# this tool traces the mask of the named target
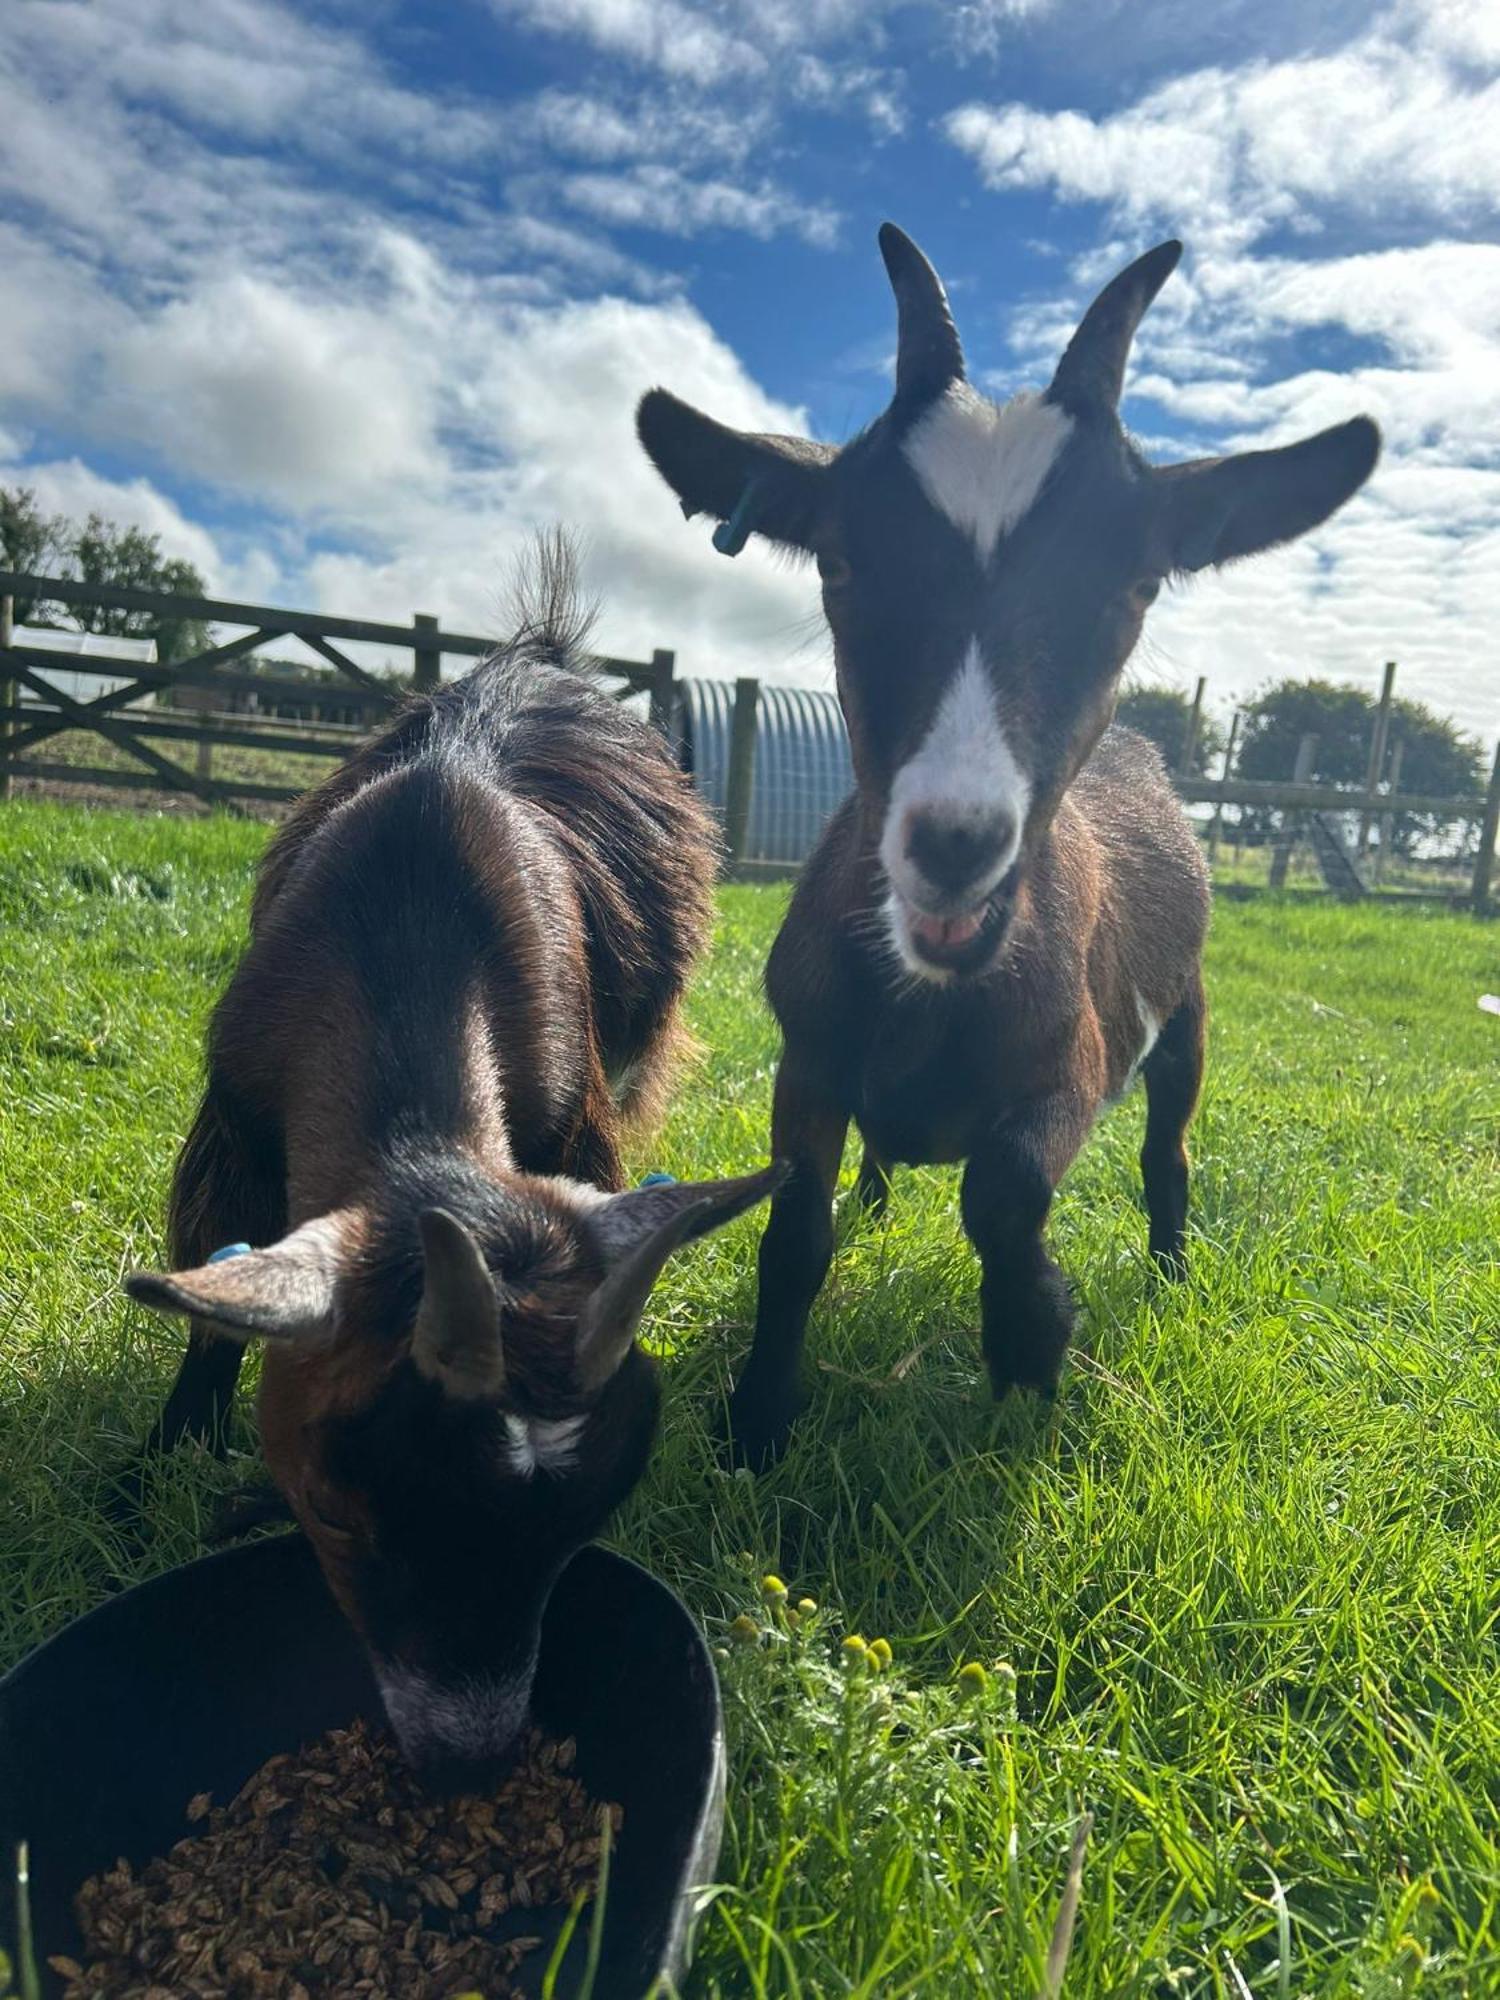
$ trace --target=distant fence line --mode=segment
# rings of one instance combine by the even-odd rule
[[[97,585],[0,570],[0,797],[8,796],[13,776],[126,789],[185,792],[209,804],[289,803],[304,787],[214,776],[211,757],[217,746],[340,759],[408,690],[438,686],[443,656],[480,657],[499,643],[496,637],[446,632],[433,617],[417,613],[409,626]],[[852,782],[847,739],[833,695],[765,686],[758,681],[677,680],[675,653],[659,648],[647,662],[599,656],[595,670],[616,681],[618,698],[645,694],[651,716],[670,737],[723,822],[730,872],[746,880],[792,875]],[[1342,863],[1359,891],[1358,858],[1373,822],[1403,811],[1479,824],[1478,847],[1466,901],[1479,911],[1490,908],[1500,821],[1500,747],[1485,796],[1438,796],[1379,788],[1395,669],[1387,667],[1365,784],[1352,786],[1254,780],[1229,775],[1234,733],[1218,780],[1193,775],[1205,682],[1198,683],[1172,779],[1183,801],[1215,806],[1210,847],[1217,847],[1224,805],[1282,813],[1282,846],[1289,852],[1293,828],[1307,815],[1319,819],[1325,878],[1337,887],[1327,848],[1340,846],[1328,816],[1360,815],[1358,846]],[[9,608],[15,596],[246,628],[238,636],[177,661],[147,664],[110,655],[64,653],[25,643],[13,631]],[[220,712],[143,709],[131,704],[187,689],[313,708],[334,692],[337,705],[364,717],[356,726]],[[80,766],[33,755],[50,737],[73,731],[92,732],[135,761],[137,768]],[[332,683],[252,670],[246,663],[259,648],[290,637],[309,647],[336,675]],[[348,644],[380,646],[411,654],[411,675],[384,680],[348,657]],[[71,696],[42,676],[62,669],[119,683],[87,701]],[[194,744],[193,768],[159,754],[155,742]],[[1298,773],[1312,766],[1305,740]]]

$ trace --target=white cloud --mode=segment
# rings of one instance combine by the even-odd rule
[[[577,174],[565,177],[558,186],[564,201],[610,225],[650,229],[673,235],[695,235],[709,228],[733,228],[764,239],[786,230],[822,247],[836,240],[840,221],[837,212],[824,204],[804,202],[763,181],[757,186],[688,177],[669,166],[650,162],[620,174]]]
[[[1168,80],[1125,109],[1097,118],[1072,110],[1045,112],[1020,103],[964,105],[948,115],[943,128],[992,189],[1050,187],[1066,200],[1108,202],[1122,219],[1176,217],[1201,249],[1242,249],[1279,224],[1316,225],[1330,208],[1379,219],[1383,227],[1413,216],[1451,223],[1483,220],[1500,202],[1500,79],[1474,70],[1455,46],[1454,22],[1444,15],[1436,29],[1413,9],[1381,16],[1367,32],[1332,54],[1249,64],[1239,69],[1205,68]]]
[[[505,121],[507,148],[524,153],[538,146],[578,161],[607,163],[657,157],[716,162],[720,169],[742,162],[756,143],[767,136],[773,120],[768,105],[741,92],[733,105],[717,99],[653,86],[649,91],[583,92],[550,88],[517,105]]]
[[[802,429],[800,413],[765,398],[699,315],[684,304],[652,305],[610,299],[558,307],[518,309],[474,355],[469,388],[470,435],[482,445],[479,462],[415,499],[393,493],[374,520],[382,546],[366,554],[315,554],[305,572],[313,598],[331,608],[362,604],[374,615],[408,616],[412,609],[438,609],[481,630],[493,630],[507,567],[535,526],[556,520],[578,526],[587,541],[589,583],[604,602],[598,642],[607,650],[637,658],[662,645],[678,650],[679,672],[804,678],[818,670],[823,653],[805,648],[803,623],[816,604],[816,586],[805,572],[787,572],[754,546],[732,563],[713,552],[704,523],[685,523],[672,495],[650,466],[633,435],[633,408],[644,388],[660,381],[734,425],[781,430]]]
[[[717,82],[727,77],[752,78],[766,67],[762,49],[709,18],[706,10],[670,0],[494,0],[498,10],[546,32],[582,36],[603,50],[699,83]]]
[[[337,510],[351,492],[423,478],[434,458],[432,383],[421,353],[392,325],[357,307],[299,297],[265,280],[242,274],[210,281],[139,322],[107,355],[109,383],[99,416],[193,476],[309,510]]]
[[[538,173],[550,150],[583,159],[656,160],[706,227],[820,231],[827,210],[810,213],[761,173],[742,202],[725,179],[765,130],[770,105],[742,87],[719,101],[698,101],[685,89],[657,89],[645,105],[626,94],[543,92],[531,103],[479,96],[488,81],[478,64],[472,91],[417,91],[391,76],[355,30],[318,23],[271,0],[52,0],[9,11],[0,45],[0,206],[44,239],[49,254],[83,259],[128,298],[178,287],[221,265],[335,283],[360,263],[373,217],[424,214],[428,241],[454,262],[478,269],[522,268],[526,283],[564,291],[582,281],[660,290],[662,281],[600,239],[571,230],[555,196],[556,172]],[[538,233],[552,230],[554,255],[536,258]]]
[[[122,527],[135,527],[158,538],[164,555],[193,563],[203,577],[208,594],[259,602],[264,591],[275,587],[280,572],[272,556],[264,549],[230,550],[142,476],[121,481],[102,475],[78,457],[24,463],[18,440],[9,440],[0,432],[0,485],[33,489],[42,512],[80,521],[95,513]]]
[[[798,104],[861,112],[879,139],[904,130],[903,73],[870,63],[869,54],[883,45],[883,16],[896,11],[901,0],[734,0],[555,0],[490,0],[496,12],[539,33],[568,38],[662,76],[669,84],[728,93],[718,109],[742,112],[747,101],[765,103],[783,92]],[[827,53],[838,43],[850,44],[836,53]]]
[[[478,101],[449,98],[437,120],[430,99],[393,81],[358,37],[320,26],[303,12],[274,0],[50,0],[50,4],[17,9],[7,27],[17,75],[44,61],[55,81],[107,78],[111,95],[121,103],[167,111],[231,138],[237,146],[266,141],[314,154],[339,151],[353,155],[358,140],[379,140],[379,150],[360,149],[361,165],[381,171],[393,153],[452,163],[485,157],[500,145],[500,126]]]

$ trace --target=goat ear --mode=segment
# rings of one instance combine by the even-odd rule
[[[130,1298],[162,1312],[189,1315],[207,1320],[230,1336],[298,1340],[315,1338],[331,1332],[337,1279],[350,1248],[350,1216],[339,1210],[299,1226],[274,1245],[174,1273],[134,1272],[123,1281]]]
[[[832,447],[793,437],[738,432],[710,418],[659,387],[644,395],[637,409],[637,432],[643,448],[681,503],[685,515],[708,514],[734,526],[733,546],[721,536],[715,539],[722,552],[734,555],[750,531],[781,545],[807,551],[813,547],[826,467],[835,454]]]
[[[786,1162],[776,1162],[755,1174],[715,1181],[658,1185],[608,1197],[588,1213],[588,1223],[604,1250],[608,1273],[589,1299],[580,1320],[576,1364],[580,1384],[588,1393],[597,1390],[614,1374],[628,1355],[646,1301],[669,1256],[680,1246],[723,1225],[775,1191],[789,1172]]]
[[[1378,459],[1381,441],[1378,427],[1368,417],[1359,417],[1287,447],[1159,468],[1151,476],[1161,508],[1165,550],[1164,569],[1192,571],[1227,562],[1294,539],[1324,521],[1365,483]]]
[[[503,1391],[506,1375],[500,1328],[501,1296],[478,1242],[465,1225],[445,1210],[434,1208],[421,1213],[418,1220],[424,1259],[424,1287],[413,1335],[411,1355],[417,1371],[460,1400],[496,1399]]]

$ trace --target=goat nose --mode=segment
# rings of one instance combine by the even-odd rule
[[[950,893],[959,893],[992,870],[1014,837],[1014,822],[1008,815],[1000,814],[982,821],[969,818],[950,820],[927,815],[913,816],[907,835],[907,857],[934,888]]]

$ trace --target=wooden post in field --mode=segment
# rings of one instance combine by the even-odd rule
[[[1295,810],[1287,810],[1283,812],[1272,857],[1268,887],[1278,890],[1284,886],[1291,855],[1296,843],[1301,814]],[[1296,784],[1306,784],[1310,782],[1319,739],[1316,733],[1308,732],[1302,738],[1298,748],[1292,782]]]
[[[1372,794],[1379,786],[1384,769],[1394,681],[1398,663],[1389,660],[1384,667],[1382,689],[1373,729],[1364,790]],[[1372,826],[1372,815],[1367,811],[1360,816],[1356,846],[1356,858],[1362,857],[1367,850]]]
[[[1191,776],[1201,727],[1202,706],[1206,687],[1206,678],[1199,676],[1184,733],[1177,764],[1177,770],[1180,775]]]
[[[1234,756],[1242,712],[1236,709],[1232,715],[1221,775],[1222,781],[1227,782],[1232,774]],[[1211,824],[1208,852],[1210,871],[1216,866],[1221,836],[1223,813],[1223,801],[1216,802]]]
[[[675,675],[675,653],[669,650],[655,649],[651,657],[652,678],[649,699],[649,719],[670,740],[673,726],[673,706]]]
[[[439,686],[441,677],[441,653],[431,642],[429,636],[438,630],[438,618],[425,614],[414,614],[412,623],[419,636],[413,650],[413,689],[418,692],[432,692]]]
[[[1382,881],[1389,861],[1394,831],[1394,811],[1386,810],[1379,815],[1379,844],[1373,868],[1373,883],[1378,886]],[[1387,795],[1393,797],[1398,792],[1404,753],[1404,739],[1398,738],[1392,746],[1388,769]]]
[[[727,868],[732,877],[744,859],[753,791],[760,682],[753,678],[738,678],[736,682],[731,731],[725,805],[725,836]]]
[[[212,731],[215,718],[206,709],[200,715],[198,740],[196,746],[195,771],[200,778],[209,779],[212,775]]]
[[[1497,746],[1486,798],[1471,889],[1471,904],[1476,913],[1483,914],[1488,910],[1497,839],[1500,828],[1500,742]]]
[[[0,725],[0,800],[8,799],[11,794],[11,782],[10,761],[5,744],[12,732],[12,724],[8,721]],[[0,652],[8,651],[12,645],[14,624],[14,600],[10,595],[0,596]],[[16,704],[19,684],[7,677],[0,677],[0,705],[8,707]]]

